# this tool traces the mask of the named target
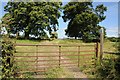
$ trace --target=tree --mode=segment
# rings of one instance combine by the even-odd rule
[[[10,25],[14,22],[10,19],[13,17],[8,13],[7,13],[2,17],[1,22],[2,20],[1,27],[2,28],[8,29],[7,30],[7,32],[10,33],[10,29],[9,25]]]
[[[49,38],[56,39],[58,38],[58,34],[56,32],[52,32],[51,35],[51,37]]]
[[[1,33],[2,24],[0,20],[0,31]]]
[[[26,40],[27,39],[29,38],[29,35],[34,35],[35,37],[39,37],[39,38],[46,36],[46,31],[48,31],[51,36],[51,34],[54,30],[55,33],[57,30],[57,26],[59,26],[58,23],[58,19],[60,16],[60,12],[62,3],[60,2],[8,2],[6,6],[5,7],[5,11],[10,12],[8,13],[12,16],[11,21],[15,22],[9,25],[10,29],[10,32],[14,33],[13,32],[17,34],[19,32],[24,32]]]
[[[102,27],[98,24],[106,18],[106,16],[104,16],[104,12],[108,9],[102,4],[103,5],[99,5],[95,8],[93,8],[92,2],[69,2],[69,3],[65,5],[63,9],[64,9],[63,14],[64,12],[64,16],[62,16],[62,17],[64,21],[65,22],[69,21],[67,29],[65,31],[67,36],[70,37],[75,37],[75,39],[78,37],[83,39],[85,41],[90,39],[91,40],[97,38],[99,38],[99,29]]]

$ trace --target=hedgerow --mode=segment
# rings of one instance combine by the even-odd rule
[[[97,76],[97,78],[101,78],[101,80],[110,80],[108,79],[113,80],[120,80],[120,42],[117,42],[117,48],[116,48],[118,53],[116,54],[118,55],[113,54],[115,55],[111,57],[106,61],[104,60],[99,64],[98,64],[96,68],[97,68],[96,78]]]
[[[16,74],[15,69],[14,63],[15,63],[14,59],[14,55],[15,49],[14,44],[8,37],[4,37],[3,39],[2,37],[1,44],[1,55],[0,53],[1,59],[1,67],[0,65],[1,69],[1,78],[14,78],[15,76],[15,72]]]

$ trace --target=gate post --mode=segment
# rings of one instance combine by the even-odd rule
[[[100,62],[102,60],[103,54],[103,46],[104,34],[104,29],[102,27],[100,30]]]
[[[61,46],[59,46],[59,67],[60,69],[61,61]]]
[[[96,42],[95,47],[96,58],[98,59],[98,42]]]

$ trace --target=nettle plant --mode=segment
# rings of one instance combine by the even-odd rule
[[[15,50],[14,44],[11,42],[11,40],[6,37],[2,39],[1,42],[1,46],[2,44],[1,49],[1,53],[2,51],[1,56],[1,61],[2,61],[1,65],[2,63],[1,67],[1,71],[2,73],[1,78],[13,78],[15,74],[15,70],[14,61],[14,55],[13,57]]]

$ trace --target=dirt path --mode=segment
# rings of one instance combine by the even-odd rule
[[[66,66],[70,66],[70,67],[64,67],[65,69],[67,69],[67,73],[71,73],[74,76],[69,78],[86,78],[82,80],[89,80],[87,79],[87,75],[86,75],[80,71],[80,69],[77,66],[73,66],[70,64]],[[52,41],[50,42],[50,41],[41,42],[40,44],[44,44],[44,45],[53,45],[53,44],[56,44],[53,42]],[[55,51],[58,50],[58,47],[53,47],[50,49],[51,51]],[[67,61],[63,61],[63,60],[61,61],[61,63],[73,63],[70,61],[67,60]],[[40,75],[34,76],[34,77],[40,78],[43,77],[44,78],[44,76],[40,76]],[[51,53],[49,55],[57,55],[58,53]],[[67,57],[61,57],[61,59],[68,59]],[[58,59],[58,57],[55,58],[53,59]],[[39,58],[38,60],[41,60],[41,58]],[[42,60],[46,58],[42,58]],[[45,63],[45,62],[42,62],[42,63]],[[40,65],[41,63],[39,63]],[[47,49],[46,49],[47,50]],[[49,50],[49,49],[48,49]],[[45,54],[44,54],[45,55]]]

